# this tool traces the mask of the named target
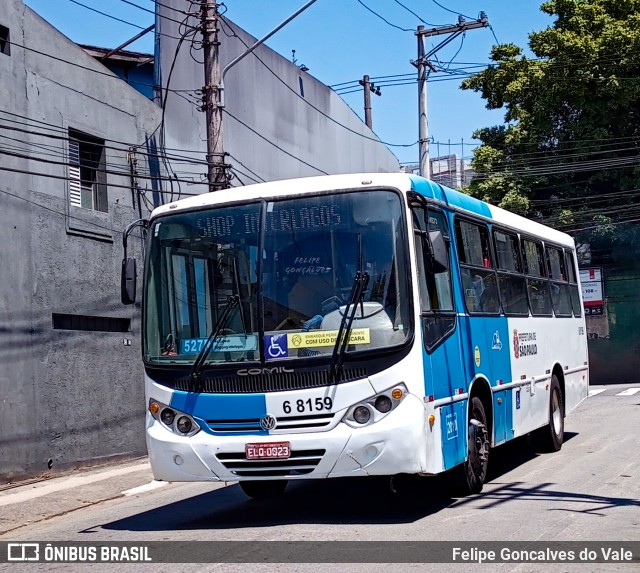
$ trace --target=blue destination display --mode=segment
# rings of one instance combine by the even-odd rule
[[[222,336],[217,340],[211,350],[211,352],[251,351],[257,349],[257,336],[253,335],[233,335],[231,336]],[[188,339],[182,339],[180,347],[180,354],[197,354],[202,350],[207,339],[205,338],[192,338]]]

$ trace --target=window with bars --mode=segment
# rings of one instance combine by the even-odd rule
[[[104,212],[108,211],[106,179],[105,141],[69,128],[69,200],[71,205],[78,207]]]

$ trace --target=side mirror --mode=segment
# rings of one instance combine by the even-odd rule
[[[121,300],[123,304],[128,305],[134,304],[136,299],[137,276],[136,267],[136,259],[127,257],[127,240],[129,235],[133,229],[139,226],[143,228],[144,237],[146,234],[146,230],[150,224],[147,220],[141,219],[128,225],[123,232],[123,245],[124,257],[122,262],[121,275]]]
[[[126,305],[134,304],[136,300],[137,274],[136,269],[136,258],[126,258],[122,260],[121,279],[121,302]]]
[[[429,258],[430,266],[430,271],[435,274],[442,273],[449,270],[449,264],[447,244],[441,232],[441,231],[429,231],[429,239],[431,251]]]

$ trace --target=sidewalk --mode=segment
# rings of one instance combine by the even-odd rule
[[[99,468],[74,471],[68,475],[36,481],[30,479],[22,484],[9,485],[0,488],[0,536],[28,524],[44,520],[111,499],[147,490],[162,482],[154,482],[148,458],[110,464]]]

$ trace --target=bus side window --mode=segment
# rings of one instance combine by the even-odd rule
[[[549,285],[543,253],[543,247],[540,242],[527,239],[522,240],[522,249],[527,286],[528,293],[531,312],[534,316],[551,316],[552,312],[552,305]]]
[[[574,255],[573,251],[565,250],[569,287],[572,308],[574,316],[579,317],[582,315],[582,306],[580,300],[579,288],[577,282],[577,278]]]
[[[456,218],[455,228],[457,247],[465,301],[468,313],[497,314],[501,311],[496,272],[493,270],[492,257],[487,226]]]
[[[556,316],[561,317],[570,317],[572,314],[572,310],[569,287],[567,277],[567,272],[565,266],[565,261],[562,250],[558,248],[547,246],[547,259],[551,284],[551,296],[554,309]]]
[[[526,284],[521,261],[519,240],[517,235],[500,230],[494,229],[493,233],[499,289],[504,313],[509,316],[527,316],[529,312]]]

